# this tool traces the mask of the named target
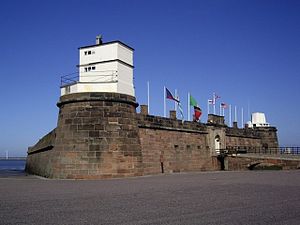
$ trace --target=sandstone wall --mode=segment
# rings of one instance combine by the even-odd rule
[[[52,173],[53,169],[53,159],[55,158],[55,154],[53,154],[53,150],[55,143],[56,134],[55,129],[54,129],[38,141],[38,142],[35,146],[31,147],[28,148],[28,155],[26,159],[26,166],[25,170],[29,173],[38,175],[46,177],[50,177]]]
[[[135,98],[127,95],[108,93],[80,93],[62,96],[58,104],[59,112],[57,128],[44,137],[34,147],[29,148],[26,166],[26,170],[31,173],[53,178],[90,179],[147,175],[152,174],[197,171],[220,170],[221,164],[217,157],[219,153],[215,150],[216,138],[218,138],[220,148],[224,149],[237,146],[249,149],[266,146],[278,146],[276,128],[250,129],[227,128],[225,124],[211,122],[207,124],[177,120],[176,113],[172,112],[170,118],[147,115],[147,108],[142,107],[141,113],[137,114]],[[239,162],[230,159],[226,161],[228,169],[240,168],[244,169],[244,161]]]
[[[231,128],[227,127],[226,130],[226,145],[227,149],[233,149],[237,148],[246,150],[250,152],[255,152],[256,149],[260,150],[264,148],[264,149],[277,148],[279,147],[278,143],[277,134],[277,129],[273,127],[269,127],[255,128],[253,129],[249,128],[241,129],[235,128]]]
[[[275,156],[249,156],[243,155],[245,156],[229,157],[228,157],[224,160],[228,161],[226,163],[228,167],[227,169],[230,170],[249,170],[249,166],[255,164],[276,165],[282,167],[282,169],[286,170],[293,169],[300,169],[300,162],[299,158],[293,158],[295,159],[289,158],[291,159],[287,158],[286,159],[277,157]]]
[[[207,127],[202,124],[190,122],[185,122],[183,123],[179,120],[175,120],[166,118],[142,115],[138,115],[139,136],[140,136],[143,158],[144,174],[149,174],[168,173],[190,171],[216,170],[216,164],[211,156],[211,151],[208,139]]]
[[[141,146],[138,134],[138,128],[136,120],[136,105],[135,98],[127,95],[108,93],[81,93],[62,96],[58,105],[60,108],[55,140],[53,149],[47,152],[45,157],[38,153],[28,154],[28,168],[34,168],[33,164],[38,164],[42,166],[43,159],[48,157],[48,163],[52,169],[46,175],[53,178],[69,178],[82,179],[133,176],[138,176],[143,174]],[[40,173],[40,170],[28,170],[33,173]]]

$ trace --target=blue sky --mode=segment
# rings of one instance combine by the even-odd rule
[[[102,34],[105,41],[120,40],[135,49],[134,55],[136,98],[141,105],[147,103],[147,81],[150,81],[151,105],[151,114],[163,116],[163,85],[172,91],[178,90],[186,116],[188,91],[197,100],[203,111],[202,123],[207,119],[207,99],[211,98],[213,91],[222,97],[220,101],[237,107],[239,113],[243,106],[246,121],[249,107],[250,112],[265,112],[268,122],[278,128],[280,146],[293,145],[300,145],[300,118],[298,114],[300,110],[299,98],[300,94],[300,1],[295,0],[269,1],[214,0],[210,1],[143,0],[103,1],[81,0],[37,1],[3,0],[0,9],[0,48],[1,76],[2,84],[0,89],[1,107],[0,125],[1,129],[0,142],[0,156],[4,156],[7,149],[11,155],[26,155],[27,148],[56,126],[58,113],[56,105],[60,92],[60,76],[74,72],[78,63],[78,47],[94,44],[96,35]],[[173,108],[173,102],[167,101],[168,110]]]

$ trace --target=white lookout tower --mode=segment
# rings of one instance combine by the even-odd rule
[[[132,96],[135,96],[133,82],[133,53],[134,49],[119,41],[114,41],[103,43],[101,34],[96,37],[96,44],[79,48],[79,65],[77,66],[79,69],[79,77],[77,73],[61,77],[61,96],[68,94],[87,92],[109,92],[125,94]]]
[[[266,122],[266,118],[264,113],[260,112],[254,112],[256,113],[252,113],[251,117],[251,121],[248,122],[248,127],[252,128],[255,127],[269,127],[270,125],[270,124]]]

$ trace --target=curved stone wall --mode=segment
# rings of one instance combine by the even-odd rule
[[[85,179],[115,177],[136,176],[143,174],[141,147],[138,132],[138,128],[136,120],[136,108],[137,104],[134,97],[122,94],[112,93],[77,93],[68,95],[62,96],[57,104],[60,109],[58,119],[54,148],[49,151],[49,157],[51,154],[51,171],[42,175],[46,175],[53,178],[64,178]],[[34,154],[29,154],[28,157],[39,157]],[[38,173],[38,171],[31,171],[31,173]]]

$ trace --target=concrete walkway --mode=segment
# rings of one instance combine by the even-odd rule
[[[165,175],[122,179],[100,180],[48,180],[22,174],[0,176],[0,224],[68,224],[72,225],[83,224],[109,224],[114,225],[123,224],[130,225],[153,224],[192,225],[196,224],[257,225],[261,224],[284,225],[298,225],[300,220],[300,171],[266,171],[226,172],[209,172]]]

